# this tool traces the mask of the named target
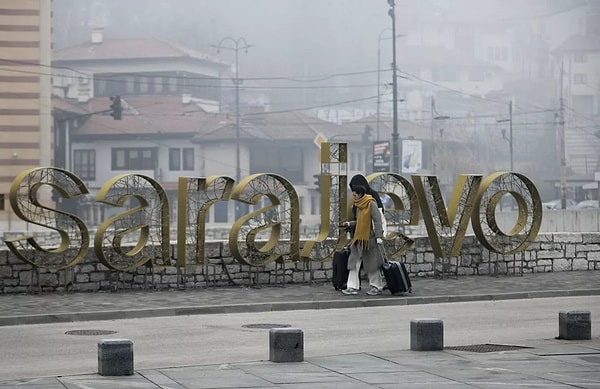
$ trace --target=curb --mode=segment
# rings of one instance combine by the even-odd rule
[[[394,296],[375,299],[352,298],[344,300],[329,300],[286,302],[253,303],[243,304],[213,305],[127,310],[102,311],[12,316],[0,317],[0,326],[64,323],[72,322],[147,318],[156,317],[198,315],[233,313],[248,313],[280,311],[334,309],[411,305],[465,302],[524,299],[577,296],[591,296],[600,295],[600,289],[576,289],[574,290],[557,290],[505,293],[440,296],[414,297]]]

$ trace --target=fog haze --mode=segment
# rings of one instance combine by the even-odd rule
[[[559,162],[556,118],[559,112],[561,89],[559,73],[562,63],[572,58],[572,49],[583,45],[591,49],[589,58],[579,70],[565,67],[562,91],[567,129],[567,171],[588,181],[594,171],[600,171],[599,141],[596,115],[600,114],[600,99],[597,90],[600,79],[598,57],[593,53],[600,38],[600,2],[585,0],[396,0],[396,21],[399,118],[433,130],[422,129],[419,139],[460,142],[470,154],[462,159],[464,172],[481,168],[481,160],[490,172],[509,165],[507,154],[509,102],[513,102],[514,156],[516,169],[531,174],[538,183],[548,183],[545,196],[555,197],[555,186],[549,181],[558,179]],[[54,0],[54,35],[55,49],[89,41],[91,28],[102,28],[105,39],[155,37],[216,56],[231,64],[235,63],[234,51],[214,49],[224,38],[243,39],[249,46],[247,52],[239,49],[239,73],[243,81],[242,100],[267,101],[268,110],[308,111],[319,118],[343,124],[372,116],[377,112],[389,122],[392,115],[392,21],[387,0],[126,0]],[[440,145],[436,158],[441,166],[458,165],[449,150],[446,157]],[[372,127],[379,126],[379,117],[366,122]],[[407,134],[407,127],[401,127],[400,138]],[[435,121],[434,116],[451,120]],[[232,77],[224,74],[225,84]],[[446,172],[451,178],[457,172]],[[223,98],[231,100],[231,92]]]

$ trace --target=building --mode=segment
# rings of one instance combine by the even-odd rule
[[[562,96],[562,110],[565,121],[565,131],[564,142],[567,168],[571,174],[566,177],[569,186],[573,187],[573,198],[579,201],[591,198],[597,198],[597,185],[594,181],[596,172],[600,172],[600,34],[596,35],[576,35],[569,38],[554,51],[554,63],[557,75],[557,95]]]
[[[22,228],[7,202],[10,186],[16,175],[28,168],[52,165],[52,113],[50,93],[52,34],[52,2],[43,0],[26,0],[20,1],[0,0],[0,74],[0,193],[6,198],[0,202],[0,225],[3,231]]]
[[[139,173],[157,180],[168,191],[173,224],[177,202],[177,181],[180,176],[205,177],[217,174],[236,178],[238,142],[240,178],[256,173],[275,173],[288,179],[298,191],[301,203],[303,224],[320,224],[320,194],[315,188],[313,175],[320,173],[319,148],[314,140],[320,135],[325,139],[335,132],[337,126],[300,112],[268,112],[264,103],[257,105],[251,96],[243,96],[238,106],[223,102],[227,94],[220,91],[231,87],[220,82],[231,78],[230,67],[216,58],[153,39],[131,39],[103,40],[99,30],[93,30],[91,41],[56,51],[53,64],[55,68],[54,98],[56,135],[56,164],[74,173],[84,181],[91,193],[86,200],[74,203],[61,199],[61,206],[66,210],[77,208],[77,212],[90,225],[97,225],[111,214],[106,206],[92,201],[99,188],[109,179],[119,174]],[[209,213],[208,228],[229,227],[248,207],[230,202],[218,202]],[[121,120],[114,120],[111,115],[109,96],[120,95],[123,107]],[[237,132],[238,113],[240,126]]]

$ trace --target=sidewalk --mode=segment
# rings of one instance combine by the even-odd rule
[[[374,306],[424,304],[464,301],[476,301],[590,295],[600,295],[600,271],[578,271],[572,272],[531,273],[520,276],[464,276],[444,279],[418,278],[413,279],[413,292],[402,296],[393,296],[386,292],[381,296],[367,296],[364,292],[356,296],[346,296],[335,290],[331,284],[288,284],[284,286],[198,288],[182,290],[146,290],[86,293],[0,295],[0,326],[98,320],[223,313],[258,312],[309,309],[324,309]]]
[[[96,374],[0,382],[0,388],[40,389],[91,388],[130,389],[163,388],[167,389],[232,388],[296,388],[325,389],[338,388],[349,389],[372,388],[388,389],[415,388],[513,388],[517,387],[560,388],[600,388],[600,341],[569,341],[547,340],[531,343],[519,350],[498,352],[472,352],[447,349],[443,351],[423,352],[405,350],[376,354],[361,353],[312,358],[300,363],[274,363],[265,361],[233,364],[192,366],[137,371],[133,376],[103,377]]]
[[[442,351],[424,352],[401,350],[378,353],[363,353],[335,355],[308,358],[302,363],[276,363],[260,361],[214,365],[191,365],[137,370],[133,376],[105,377],[94,374],[74,375],[5,381],[0,376],[0,389],[16,388],[25,389],[161,388],[168,389],[215,388],[390,388],[487,388],[510,387],[577,388],[600,388],[600,339],[592,316],[592,341],[568,341],[553,339],[532,340],[516,345],[483,345],[483,350],[446,348]],[[83,293],[0,296],[0,335],[3,326],[25,324],[203,314],[251,312],[424,304],[465,301],[482,301],[552,297],[600,295],[600,271],[583,271],[527,274],[523,276],[466,276],[441,280],[417,278],[413,280],[413,293],[402,296],[367,296],[364,292],[356,296],[344,296],[329,284],[272,286],[257,288],[236,287],[171,291],[122,291],[115,293]]]

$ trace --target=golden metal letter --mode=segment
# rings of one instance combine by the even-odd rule
[[[205,249],[205,234],[206,216],[211,206],[218,201],[229,201],[235,180],[225,176],[211,176],[207,178],[179,177],[178,184],[178,213],[177,244],[177,266],[182,267],[189,263],[196,264],[204,264],[206,260]]]
[[[345,245],[346,234],[340,234],[339,223],[348,220],[347,152],[347,143],[333,143],[323,142],[321,146],[320,160],[321,164],[321,175],[320,179],[321,195],[321,221],[320,232],[315,240],[307,240],[302,248],[301,257],[308,261],[325,261],[332,260],[334,253]]]
[[[387,222],[388,235],[384,240],[387,252],[390,257],[397,257],[407,252],[414,245],[414,240],[406,236],[401,230],[403,226],[414,225],[418,225],[419,221],[419,205],[416,192],[410,182],[399,174],[391,173],[373,173],[367,177],[370,186],[380,194],[389,196],[394,204],[394,209],[385,209],[384,216]],[[397,231],[391,231],[396,227]]]
[[[472,221],[474,232],[478,239],[488,250],[502,254],[513,254],[525,250],[535,239],[542,224],[542,203],[539,193],[532,181],[522,174],[510,172],[497,172],[485,178],[479,190],[475,203],[475,211],[472,216]],[[496,208],[503,196],[508,194],[513,197],[518,207],[516,223],[506,232],[498,224],[495,217]]]
[[[298,196],[292,184],[286,178],[273,174],[255,174],[246,178],[234,188],[231,198],[250,204],[257,204],[261,198],[266,197],[272,204],[254,211],[236,220],[229,234],[229,247],[233,256],[242,264],[253,266],[263,266],[274,261],[283,260],[286,254],[292,261],[299,261],[299,203]],[[244,240],[246,247],[246,255],[240,251],[240,244]],[[279,240],[281,235],[288,243],[288,249]],[[266,242],[259,245],[259,240]]]
[[[159,183],[150,177],[138,174],[124,174],[112,178],[104,184],[98,193],[96,201],[124,208],[128,200],[132,203],[136,199],[140,206],[133,206],[127,211],[106,220],[99,226],[94,239],[94,249],[97,257],[104,265],[115,270],[126,271],[132,270],[150,261],[156,264],[156,259],[160,259],[159,265],[169,265],[169,205],[166,193]],[[124,246],[124,240],[128,235],[130,239],[137,239],[135,246],[127,251]]]
[[[40,167],[27,170],[18,175],[12,183],[10,191],[10,203],[15,214],[23,220],[58,232],[60,236],[60,243],[58,247],[52,249],[44,248],[31,236],[21,236],[5,241],[10,250],[20,259],[36,267],[57,270],[69,268],[81,262],[89,249],[89,233],[85,224],[81,219],[72,214],[57,210],[48,205],[50,195],[43,189],[50,187],[57,191],[63,198],[74,198],[89,193],[84,183],[75,175],[65,170],[51,167]],[[36,250],[48,254],[40,256],[35,254]],[[68,249],[77,249],[74,253],[67,252]]]
[[[437,177],[432,175],[413,175],[412,177],[417,196],[434,255],[439,258],[445,258],[459,256],[462,246],[482,176],[478,175],[460,175],[455,185],[450,203],[447,210],[438,184]]]

